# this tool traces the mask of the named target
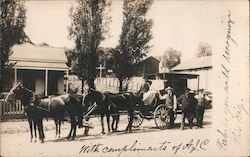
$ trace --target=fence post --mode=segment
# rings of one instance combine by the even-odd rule
[[[3,103],[2,106],[2,116],[6,115],[5,114],[5,104],[7,103]]]
[[[0,115],[2,118],[2,111],[3,101],[1,99],[0,104]]]
[[[8,103],[5,103],[5,114],[8,115],[9,111],[9,107]]]

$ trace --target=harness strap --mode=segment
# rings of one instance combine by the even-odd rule
[[[91,108],[85,115],[86,118],[89,114],[91,114],[93,110],[97,107],[97,104],[95,103],[89,108]]]

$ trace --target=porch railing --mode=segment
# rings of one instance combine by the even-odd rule
[[[0,99],[0,115],[1,119],[9,119],[24,118],[24,112],[20,101],[19,100],[9,103],[6,102],[2,99]]]

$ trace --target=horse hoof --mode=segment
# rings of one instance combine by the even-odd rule
[[[104,135],[110,135],[110,132],[108,132]]]
[[[105,133],[106,132],[101,132],[101,135],[104,135]]]
[[[42,138],[40,142],[43,143],[44,143],[44,140]]]
[[[84,136],[88,136],[88,133],[84,133]]]
[[[126,130],[126,133],[131,133],[133,131],[129,130]]]

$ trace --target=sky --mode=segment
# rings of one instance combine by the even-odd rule
[[[200,42],[206,42],[212,46],[212,51],[215,52],[217,51],[215,47],[218,37],[222,32],[223,28],[225,27],[224,20],[227,15],[227,6],[234,8],[230,1],[226,6],[224,2],[212,1],[188,1],[180,0],[176,1],[172,0],[155,0],[146,17],[153,19],[153,29],[152,27],[153,39],[149,42],[152,47],[148,56],[158,56],[163,54],[167,48],[174,48],[182,53],[182,60],[186,60],[192,58],[197,49]],[[25,5],[27,10],[26,14],[27,18],[27,23],[25,31],[32,41],[36,44],[44,42],[56,47],[61,47],[74,48],[74,42],[68,38],[68,32],[67,28],[70,24],[71,20],[69,17],[69,10],[72,5],[77,4],[72,0],[28,0]],[[101,43],[101,46],[106,47],[114,47],[118,44],[119,36],[121,32],[122,20],[122,10],[123,0],[113,0],[110,13],[112,20],[109,35],[111,36]]]

